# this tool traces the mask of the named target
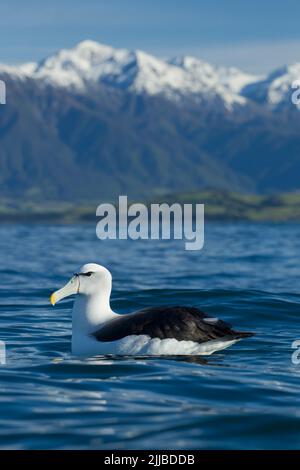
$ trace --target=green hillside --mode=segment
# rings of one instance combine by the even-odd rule
[[[228,221],[252,221],[256,222],[269,221],[273,222],[300,221],[300,192],[265,196],[240,194],[235,192],[215,191],[206,191],[170,194],[152,200],[151,202],[160,203],[164,202],[171,204],[175,202],[183,203],[205,203],[205,221],[213,220]],[[82,204],[75,204],[60,201],[45,203],[14,201],[3,198],[0,202],[0,222],[20,222],[25,223],[29,222],[64,223],[93,222],[97,220],[95,214],[97,205],[103,202],[109,202],[103,200]],[[143,201],[148,205],[150,201]]]

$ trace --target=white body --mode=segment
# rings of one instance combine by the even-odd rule
[[[192,341],[179,341],[173,338],[165,339],[151,338],[145,335],[133,335],[125,337],[120,340],[109,342],[98,342],[95,338],[79,335],[73,332],[72,339],[72,354],[79,356],[104,355],[126,355],[146,356],[179,355],[210,355],[215,352],[229,347],[239,340],[226,341],[216,340],[200,344]]]
[[[235,340],[228,341],[216,340],[200,344],[192,341],[179,341],[173,338],[164,339],[154,338],[144,335],[131,335],[116,341],[104,342],[99,341],[91,335],[107,322],[119,316],[119,314],[113,312],[110,306],[110,298],[112,283],[111,275],[107,269],[96,264],[91,263],[83,266],[79,274],[74,277],[61,289],[52,294],[51,301],[53,305],[63,298],[73,294],[78,294],[75,299],[72,314],[72,353],[80,356],[95,355],[159,355],[209,355],[218,350],[224,349],[239,341]]]

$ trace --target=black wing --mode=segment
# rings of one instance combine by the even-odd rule
[[[148,308],[128,315],[121,315],[117,318],[110,321],[92,334],[97,340],[105,342],[118,340],[131,335],[146,335],[152,338],[166,339],[167,338],[173,338],[180,341],[184,340],[188,341],[192,341],[200,343],[221,338],[232,339],[244,337],[253,335],[249,333],[237,332],[231,329],[231,325],[221,320],[210,318],[209,315],[194,307],[180,307],[182,306],[168,307],[163,306],[159,307]]]

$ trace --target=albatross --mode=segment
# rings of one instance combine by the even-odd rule
[[[76,294],[72,312],[72,354],[77,355],[155,355],[209,355],[216,351],[225,349],[243,338],[250,337],[253,333],[233,330],[230,324],[221,320],[212,317],[195,307],[181,306],[158,306],[146,308],[129,314],[117,314],[110,308],[110,298],[112,286],[112,277],[110,272],[103,266],[93,263],[89,263],[82,266],[64,287],[51,294],[50,301],[53,306],[63,298]]]

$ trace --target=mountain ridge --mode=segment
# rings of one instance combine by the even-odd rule
[[[146,92],[150,94],[163,94],[170,97],[171,92],[194,94],[211,91],[222,94],[232,101],[243,102],[243,98],[236,93],[243,86],[257,80],[257,76],[242,72],[235,68],[216,67],[191,56],[176,57],[169,60],[165,60],[140,50],[118,49],[89,40],[84,40],[73,48],[60,50],[37,63],[27,63],[6,69],[9,73],[14,73],[20,77],[45,80],[57,86],[72,87],[85,91],[88,82],[97,83],[101,82],[107,85],[128,89],[137,92]],[[240,86],[236,83],[240,79]]]
[[[217,67],[190,56],[179,57],[164,61],[141,51],[118,49],[85,40],[70,50],[62,50],[38,63],[28,63],[16,67],[0,65],[0,77],[7,83],[7,104],[0,107],[0,197],[52,198],[94,200],[98,197],[112,197],[124,193],[133,197],[196,190],[205,188],[264,193],[299,189],[300,160],[299,115],[297,107],[291,104],[290,79],[294,80],[298,72],[297,64],[283,68],[264,77],[250,75],[231,67]]]

